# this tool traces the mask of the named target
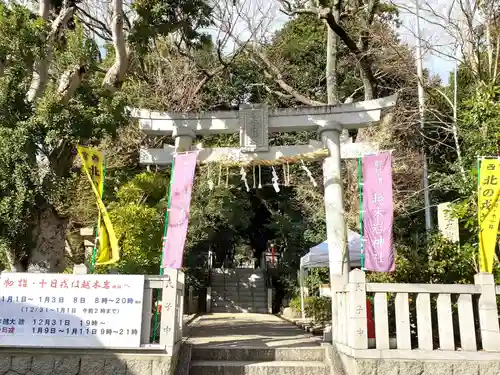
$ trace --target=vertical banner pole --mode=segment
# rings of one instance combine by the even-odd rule
[[[360,231],[360,255],[361,269],[364,270],[365,257],[364,256],[364,237],[363,214],[363,184],[362,161],[362,157],[358,157],[358,178],[359,200],[359,209]]]
[[[170,177],[170,182],[168,200],[167,205],[167,209],[165,213],[164,234],[163,232],[162,243],[162,252],[160,268],[160,275],[163,275],[163,265],[162,267],[164,260],[163,247],[165,243],[167,235],[167,232],[169,220],[169,211],[171,207],[171,202],[173,179],[174,175],[175,157],[172,162],[172,165]]]
[[[91,261],[90,271],[91,275],[94,272],[97,254],[97,245],[100,237],[101,219],[101,212],[99,209],[98,214],[98,219],[95,232],[95,238],[92,256]],[[103,174],[100,187],[101,191],[101,199],[103,199],[104,195],[104,183],[106,174],[107,164],[107,155],[103,153],[104,155],[104,159]]]

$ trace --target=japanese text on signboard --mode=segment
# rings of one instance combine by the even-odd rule
[[[481,272],[492,272],[493,268],[493,262],[496,244],[497,234],[500,218],[500,159],[486,159],[481,162],[479,174],[478,205],[479,223],[480,227],[479,242],[480,262]]]
[[[142,318],[142,303],[144,276],[128,275],[79,275],[4,273],[1,278],[0,293],[0,346],[105,347],[138,347],[140,343],[140,330]]]

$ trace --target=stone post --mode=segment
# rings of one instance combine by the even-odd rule
[[[83,237],[84,241],[84,246],[85,250],[84,259],[85,265],[90,266],[91,262],[96,239],[95,229],[91,227],[80,228],[80,235]]]
[[[267,291],[267,312],[268,314],[272,314],[273,302],[273,290],[272,288],[268,288]]]
[[[348,343],[350,348],[357,349],[368,349],[367,319],[366,302],[366,287],[365,274],[361,269],[356,269],[350,272],[348,292]]]
[[[87,266],[84,264],[77,264],[73,266],[73,274],[78,275],[84,275],[88,273],[87,270]]]
[[[498,319],[498,312],[496,302],[496,293],[494,279],[493,275],[488,273],[479,273],[474,276],[475,284],[481,286],[481,294],[478,303],[480,330],[483,349],[485,351],[500,351],[500,331]]]
[[[160,345],[164,347],[167,355],[173,355],[176,342],[176,332],[179,328],[178,326],[176,310],[177,298],[178,270],[172,269],[165,269],[165,273],[162,277],[161,317],[160,322],[160,331],[159,335],[160,339]]]
[[[193,286],[189,286],[188,293],[188,312],[189,314],[193,314],[195,312],[194,303],[194,290]]]
[[[212,302],[211,293],[211,286],[209,286],[207,287],[206,298],[206,312],[209,313],[211,312],[211,300]]]
[[[347,232],[344,212],[343,193],[341,171],[341,160],[340,137],[342,130],[342,126],[339,122],[329,121],[324,124],[319,126],[318,133],[324,145],[329,150],[329,157],[325,158],[323,165],[325,214],[326,222],[327,240],[329,252],[330,286],[332,293],[332,320],[337,316],[337,299],[334,294],[338,287],[347,284],[349,280],[349,255],[347,249],[347,242],[346,238]],[[335,331],[338,327],[331,327]]]

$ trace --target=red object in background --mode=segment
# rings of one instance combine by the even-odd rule
[[[366,301],[367,321],[367,328],[368,338],[371,339],[375,338],[375,327],[372,309],[372,305],[371,301],[368,298]]]
[[[272,263],[274,267],[275,264],[275,249],[273,245],[271,249],[272,253]]]
[[[160,302],[156,301],[154,306],[153,309],[159,313],[161,313],[162,309],[162,304],[160,300]]]

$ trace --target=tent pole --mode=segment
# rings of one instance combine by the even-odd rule
[[[305,319],[305,309],[304,290],[304,269],[301,265],[299,272],[299,281],[300,291],[301,305],[301,309],[302,319]]]

